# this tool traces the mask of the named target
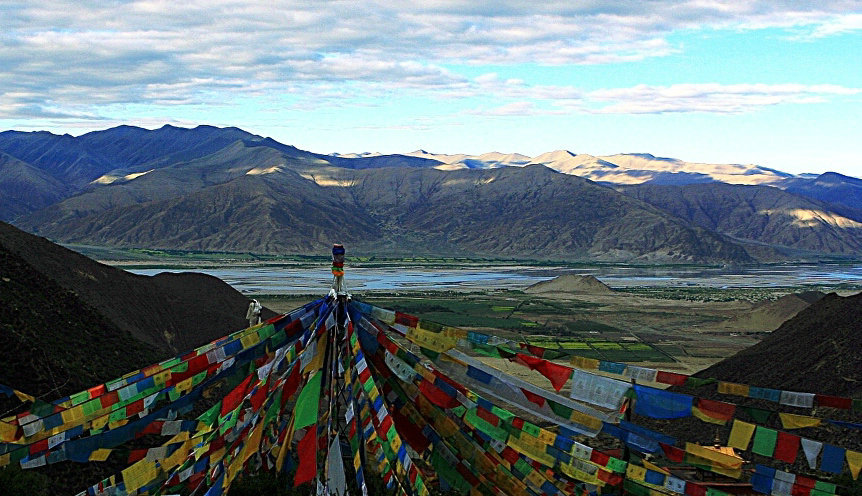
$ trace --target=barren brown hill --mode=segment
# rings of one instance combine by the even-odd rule
[[[728,326],[747,331],[772,331],[810,305],[826,295],[817,291],[810,291],[801,293],[788,294],[776,300],[762,302],[754,306],[751,310],[728,321]]]
[[[778,389],[857,397],[862,396],[862,293],[842,298],[833,292],[800,312],[759,343],[698,373],[698,377],[708,377]]]
[[[556,292],[567,293],[590,294],[607,294],[612,293],[612,289],[591,275],[563,274],[550,280],[538,282],[526,288],[524,292],[531,293],[552,293]]]

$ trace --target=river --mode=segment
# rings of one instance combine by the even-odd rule
[[[613,288],[654,287],[767,288],[816,286],[831,287],[842,285],[862,286],[862,265],[821,264],[771,265],[729,268],[725,267],[667,266],[648,267],[619,264],[572,268],[568,267],[492,266],[486,268],[466,267],[462,268],[372,267],[346,267],[345,283],[350,291],[440,290],[523,289],[532,284],[568,272],[583,275],[592,275]],[[194,271],[210,274],[223,280],[243,293],[272,294],[317,293],[330,286],[332,278],[328,266],[310,267],[276,266],[227,266],[208,268],[171,269],[154,267],[130,269],[134,274],[153,275],[162,272]]]

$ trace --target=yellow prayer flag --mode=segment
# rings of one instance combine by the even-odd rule
[[[455,347],[459,338],[443,332],[439,333],[429,331],[419,327],[409,329],[406,337],[412,342],[424,348],[440,353],[445,352]]]
[[[522,434],[519,438],[513,435],[508,437],[506,444],[516,451],[521,453],[547,466],[553,467],[555,463],[555,458],[547,452],[546,445],[538,439],[526,434]]]
[[[143,459],[123,470],[122,469],[123,480],[125,484],[126,491],[131,493],[146,485],[157,477],[158,473],[155,463],[147,460]]]
[[[726,382],[718,382],[718,392],[724,394],[743,396],[747,397],[749,394],[749,385],[732,383]]]
[[[626,477],[641,482],[645,480],[646,472],[646,468],[629,463],[626,470]]]
[[[6,454],[0,455],[0,468],[7,466],[10,462],[10,455],[11,454],[7,453]]]
[[[240,458],[244,464],[246,461],[259,450],[263,429],[264,422],[260,421],[249,436],[243,448],[242,454]]]
[[[846,450],[846,459],[848,463],[853,479],[856,481],[860,473],[860,469],[862,469],[862,453],[850,450]]]
[[[18,429],[17,426],[4,422],[0,423],[0,441],[5,442],[13,442],[16,438],[16,434]]]
[[[822,422],[819,418],[802,415],[799,415],[787,413],[778,413],[784,429],[794,429],[819,426]]]
[[[728,454],[723,453],[709,447],[699,445],[694,443],[686,442],[685,452],[707,460],[708,460],[721,467],[736,469],[741,468],[743,461],[741,458]]]
[[[18,399],[22,402],[35,402],[35,398],[34,397],[30,395],[14,389],[14,393]]]
[[[527,474],[525,479],[536,488],[541,488],[545,480],[539,473],[534,470]]]
[[[755,430],[756,426],[753,424],[734,419],[728,442],[728,446],[742,450],[747,450],[752,436]]]
[[[192,446],[192,440],[187,440],[161,463],[164,470],[169,470],[181,464],[187,457]]]
[[[578,423],[592,429],[601,429],[602,425],[602,421],[598,418],[576,410],[574,410],[570,416],[570,420]]]
[[[599,360],[585,357],[575,356],[571,358],[571,364],[578,368],[585,369],[595,370],[599,368]]]
[[[661,473],[665,475],[670,475],[670,472],[644,459],[642,461],[644,465],[647,469]]]
[[[556,440],[556,434],[543,428],[540,428],[539,433],[538,439],[544,443],[550,445],[554,444]]]
[[[89,457],[89,461],[96,461],[103,462],[108,458],[112,451],[111,449],[97,449],[91,453]]]

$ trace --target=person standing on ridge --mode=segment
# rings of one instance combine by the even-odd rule
[[[261,314],[262,306],[256,299],[252,299],[250,303],[247,311],[246,318],[249,322],[249,327],[259,324],[261,320]]]

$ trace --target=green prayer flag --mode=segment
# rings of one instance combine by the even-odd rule
[[[466,421],[480,431],[486,434],[492,438],[499,441],[505,442],[508,438],[508,434],[505,428],[494,426],[482,418],[477,415],[477,409],[470,409],[465,413],[464,420]]]
[[[618,473],[625,473],[627,469],[627,463],[623,460],[612,457],[610,457],[607,463],[606,468],[611,471]]]
[[[527,421],[525,421],[522,430],[526,433],[534,437],[538,438],[540,434],[540,429],[538,426]]]
[[[257,332],[261,341],[267,339],[275,333],[274,325],[270,324],[259,329]]]
[[[728,496],[728,493],[712,488],[708,487],[707,489],[706,496]]]
[[[862,411],[862,399],[854,399],[852,403],[852,409],[855,411]]]
[[[513,466],[513,468],[522,473],[526,475],[530,473],[534,469],[531,465],[522,458],[519,458]]]
[[[300,429],[316,423],[318,419],[319,403],[322,375],[322,371],[317,371],[308,381],[300,393],[297,400],[295,410],[295,429]]]
[[[836,484],[820,481],[815,481],[815,489],[826,492],[830,494],[835,494],[836,488]]]
[[[212,425],[219,416],[222,402],[220,401],[208,410],[202,414],[197,418],[199,421],[203,422],[208,425]]]
[[[755,433],[752,452],[768,457],[772,457],[774,452],[775,446],[777,439],[777,431],[772,429],[766,428],[761,426],[757,426]]]
[[[570,408],[556,402],[549,400],[547,402],[553,412],[558,416],[568,419],[570,418],[574,410]]]
[[[697,388],[712,384],[717,382],[717,380],[713,378],[709,378],[705,379],[690,376],[688,376],[684,385],[686,387]]]
[[[73,394],[70,398],[71,403],[74,407],[90,399],[90,395],[89,391],[83,391],[78,393]]]
[[[440,353],[420,346],[420,352],[427,357],[432,360],[437,360],[440,354]]]
[[[471,343],[472,350],[481,355],[491,357],[500,358],[501,356],[498,351],[497,347],[484,344],[476,343]]]
[[[637,483],[634,480],[626,479],[624,483],[624,488],[630,495],[637,496],[650,496],[650,488]]]
[[[754,421],[754,422],[759,424],[763,424],[767,423],[769,419],[773,412],[771,411],[753,407],[738,407],[747,413]]]

